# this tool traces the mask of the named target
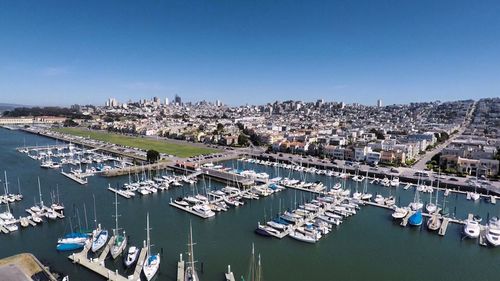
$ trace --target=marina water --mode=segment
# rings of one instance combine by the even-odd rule
[[[189,225],[192,221],[197,265],[201,280],[223,280],[223,274],[229,263],[238,281],[248,270],[252,242],[262,257],[264,279],[293,281],[316,280],[500,280],[500,249],[479,246],[476,240],[462,239],[462,225],[450,224],[445,237],[441,237],[425,228],[403,227],[393,221],[389,210],[365,205],[361,210],[315,244],[302,243],[286,237],[280,240],[257,236],[254,232],[257,222],[268,220],[280,210],[291,208],[315,196],[310,193],[292,190],[287,190],[259,200],[249,201],[243,206],[218,214],[213,218],[204,220],[169,206],[170,199],[196,192],[203,192],[205,187],[218,188],[225,186],[220,183],[200,179],[196,185],[179,187],[155,194],[129,199],[119,198],[120,226],[126,230],[131,245],[141,246],[146,237],[146,212],[150,212],[151,238],[154,245],[153,252],[162,252],[162,263],[157,280],[176,280],[177,263],[180,252],[186,256]],[[98,222],[111,231],[114,224],[114,194],[107,190],[108,184],[114,187],[128,181],[128,176],[108,178],[98,176],[90,177],[87,185],[80,185],[61,175],[58,170],[41,169],[39,163],[16,151],[16,147],[27,145],[40,145],[56,144],[54,140],[22,132],[0,129],[0,171],[7,170],[11,191],[17,191],[17,178],[19,178],[24,199],[10,205],[15,218],[28,215],[24,210],[38,201],[37,177],[40,177],[44,202],[50,203],[50,194],[58,185],[60,200],[66,206],[64,220],[47,221],[34,227],[20,228],[16,233],[0,234],[0,258],[22,252],[31,252],[54,270],[70,275],[72,281],[104,280],[99,276],[78,265],[73,265],[67,257],[70,253],[60,253],[55,250],[57,238],[70,231],[69,220],[77,208],[81,225],[85,227],[83,204],[86,204],[89,227],[93,227],[93,194],[96,199]],[[492,205],[483,201],[477,202],[467,201],[464,194],[452,193],[446,198],[450,213],[463,220],[469,212],[482,216],[484,225],[487,216],[500,216],[500,205]],[[272,176],[293,177],[311,182],[321,180],[329,187],[339,180],[322,175],[306,174],[233,160],[222,164],[229,167],[267,172]],[[388,196],[389,192],[405,206],[413,200],[413,189],[403,190],[402,186],[397,189],[368,184],[369,192]],[[122,259],[113,260],[107,259],[106,266],[127,275],[132,273],[124,271]],[[346,185],[354,190],[356,186],[353,181],[347,180]],[[423,202],[429,201],[429,194],[420,194]],[[72,218],[73,226],[78,226],[78,219]],[[358,189],[362,191],[363,183],[359,183]]]

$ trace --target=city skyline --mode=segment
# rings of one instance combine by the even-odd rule
[[[417,3],[377,2],[318,2],[311,6],[300,2],[289,5],[265,1],[248,3],[226,2],[187,2],[137,3],[119,2],[52,3],[2,3],[0,11],[2,22],[0,85],[2,102],[33,105],[99,104],[105,96],[125,100],[154,96],[171,98],[178,93],[185,101],[220,100],[229,105],[261,104],[279,100],[330,100],[373,105],[380,99],[389,104],[439,100],[443,101],[498,96],[500,88],[494,75],[499,72],[500,59],[497,52],[500,47],[500,39],[495,35],[500,28],[500,22],[496,16],[500,8],[499,3],[487,1],[471,5],[465,1],[425,1]]]

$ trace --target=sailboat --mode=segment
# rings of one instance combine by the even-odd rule
[[[70,233],[69,233],[58,239],[57,245],[56,248],[58,251],[71,251],[83,248],[86,242],[89,238],[89,235],[81,232],[74,232],[73,229],[71,217],[69,218],[70,228]]]
[[[118,210],[117,208],[118,204],[117,197],[117,193],[115,193],[115,217],[114,242],[112,246],[110,251],[113,258],[114,259],[116,259],[123,251],[126,247],[127,243],[127,238],[124,230],[122,234],[119,233],[118,220],[119,215],[118,214]]]
[[[95,195],[94,197],[94,223],[96,224],[96,228],[93,232],[92,246],[91,248],[92,252],[96,252],[100,250],[106,243],[109,235],[108,231],[104,229],[102,229],[100,224],[97,224],[96,214],[95,199]]]
[[[437,208],[438,197],[439,191],[439,177],[438,179],[436,191],[436,197],[435,199],[436,203],[433,203],[432,200],[432,192],[430,193],[429,202],[426,206],[426,209],[429,214],[436,212]]]
[[[160,264],[160,256],[159,254],[153,255],[151,255],[150,234],[149,219],[149,213],[147,213],[147,229],[146,227],[147,233],[147,256],[143,266],[143,272],[145,276],[148,281],[152,279],[156,274],[159,268]]]
[[[428,229],[434,231],[438,230],[441,226],[441,222],[440,218],[439,218],[437,213],[433,215],[432,216],[427,222],[427,225]]]
[[[362,194],[361,199],[364,200],[370,200],[372,198],[372,194],[370,192],[369,194],[367,190],[368,178],[364,183],[363,193]],[[367,170],[366,177],[367,179],[368,177],[368,172]]]
[[[0,219],[7,221],[15,220],[15,219],[10,210],[10,205],[8,201],[6,202],[7,208],[6,212],[0,213]],[[4,190],[6,196],[8,192],[8,183],[6,171],[4,171],[5,175],[5,183]]]
[[[190,230],[189,241],[188,245],[189,251],[188,256],[189,254],[189,261],[186,263],[188,264],[185,271],[185,276],[184,280],[189,281],[198,281],[200,280],[196,271],[195,267],[194,254],[194,250],[193,248],[194,244],[192,240],[192,227],[190,222]]]
[[[408,205],[412,208],[411,209],[415,211],[418,210],[422,209],[423,205],[423,204],[420,200],[418,188],[416,188],[415,191],[414,197],[414,201]]]
[[[248,279],[244,279],[242,275],[242,280],[255,281],[262,281],[262,270],[260,254],[258,256],[258,260],[256,265],[255,260],[255,255],[254,246],[252,243],[252,254],[249,266],[249,270],[247,278]]]
[[[422,214],[420,209],[413,214],[409,217],[408,222],[410,225],[415,226],[420,226],[422,224],[423,220]]]

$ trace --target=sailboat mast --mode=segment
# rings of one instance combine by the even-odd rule
[[[149,211],[147,214],[147,229],[146,227],[147,233],[147,255],[148,257],[151,256],[150,245],[150,235],[149,218]]]
[[[94,213],[94,217],[95,229],[97,229],[97,225],[96,210],[95,196],[93,193],[93,197]]]
[[[43,203],[41,190],[41,186],[39,176],[38,179],[38,184],[39,192],[40,204],[43,209],[44,204],[43,206]]]
[[[115,193],[115,235],[118,235],[118,210],[117,208],[118,204],[117,197],[117,193]]]
[[[89,230],[88,225],[88,221],[86,207],[85,202],[84,204],[84,213],[86,225],[86,231],[87,231]]]
[[[5,170],[4,169],[5,183],[5,193],[7,196],[9,192],[8,188],[8,185],[7,174]]]
[[[194,251],[193,247],[194,245],[193,241],[192,228],[191,221],[190,224],[190,235],[189,252],[191,268],[191,271],[194,272]]]

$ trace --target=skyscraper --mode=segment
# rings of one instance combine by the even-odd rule
[[[383,106],[382,101],[383,100],[379,99],[377,101],[377,107],[382,107]]]
[[[183,104],[182,103],[181,97],[176,94],[174,98],[174,103],[179,105]]]

